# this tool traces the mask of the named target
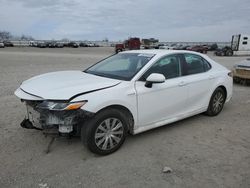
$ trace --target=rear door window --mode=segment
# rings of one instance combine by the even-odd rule
[[[186,69],[187,69],[186,71],[187,75],[202,73],[208,71],[211,67],[211,66],[205,59],[198,55],[192,54],[184,54],[185,60],[187,64]]]

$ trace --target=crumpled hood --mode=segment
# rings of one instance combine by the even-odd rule
[[[103,89],[114,86],[120,83],[120,80],[111,79],[93,75],[89,74],[79,71],[61,71],[59,72],[55,72],[43,74],[32,78],[25,81],[21,84],[20,89],[29,94],[40,97],[44,99],[51,100],[68,100],[74,96],[79,94],[88,92],[92,92],[96,90]],[[20,95],[18,97],[22,98]]]

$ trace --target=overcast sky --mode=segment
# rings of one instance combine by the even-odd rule
[[[0,30],[6,30],[16,35],[26,34],[31,35],[37,39],[58,39],[67,38],[77,40],[102,40],[106,38],[110,40],[123,40],[131,36],[134,37],[147,38],[152,37],[160,39],[160,41],[230,41],[233,34],[243,33],[250,34],[250,0],[151,0],[125,0],[121,1],[115,0],[0,0]]]

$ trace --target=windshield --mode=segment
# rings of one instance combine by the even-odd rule
[[[147,64],[154,55],[155,54],[134,53],[120,53],[103,60],[84,71],[86,73],[88,73],[100,76],[105,77],[122,80],[126,80],[127,81],[131,80],[142,67]]]

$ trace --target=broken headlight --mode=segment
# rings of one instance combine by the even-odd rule
[[[56,111],[65,110],[76,110],[80,108],[85,104],[87,103],[87,101],[73,102],[69,103],[71,102],[59,102],[47,101],[43,101],[43,102],[37,105],[36,108],[52,110],[58,110]]]

